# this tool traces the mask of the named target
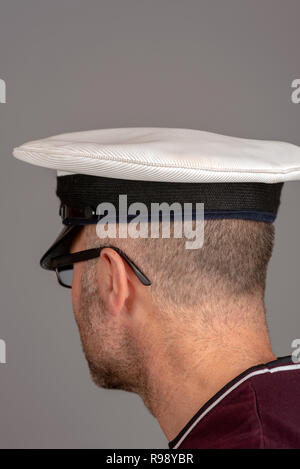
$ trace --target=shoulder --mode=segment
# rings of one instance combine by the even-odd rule
[[[265,448],[300,448],[300,402],[299,398],[300,380],[300,363],[294,363],[288,359],[284,359],[280,361],[273,362],[260,373],[255,374],[250,378],[249,383],[254,393],[256,406],[257,417],[260,423],[263,440],[263,444]]]
[[[288,356],[267,364],[259,365],[244,372],[225,386],[199,410],[185,427],[169,445],[170,448],[179,449],[198,449],[205,448],[209,449],[270,448],[300,448],[300,401],[297,397],[297,391],[300,387],[300,364],[294,364]]]

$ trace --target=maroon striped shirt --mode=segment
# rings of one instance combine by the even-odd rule
[[[283,357],[271,362],[252,367],[241,374],[225,386],[199,410],[173,440],[169,442],[169,448],[174,449],[248,449],[295,448],[300,449],[300,363],[293,363],[291,357]]]

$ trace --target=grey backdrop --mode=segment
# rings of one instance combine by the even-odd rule
[[[299,47],[300,41],[300,0],[139,0],[21,0],[2,0],[0,15],[0,77],[7,83],[7,104],[0,104],[1,206],[1,294],[0,337],[7,343],[7,365],[0,364],[0,447],[5,448],[166,448],[167,442],[158,425],[137,396],[117,391],[98,390],[91,382],[73,318],[70,293],[58,287],[53,274],[40,270],[38,263],[41,254],[56,235],[60,227],[55,189],[55,172],[22,163],[11,158],[12,148],[26,141],[64,132],[110,127],[149,126],[194,128],[243,137],[285,140],[300,145],[299,127],[300,105],[291,103],[291,81],[300,77]],[[281,209],[277,222],[277,241],[269,272],[267,302],[270,331],[275,353],[279,355],[291,354],[291,340],[300,336],[299,318],[300,258],[298,243],[300,232],[300,184],[293,182],[285,185]]]

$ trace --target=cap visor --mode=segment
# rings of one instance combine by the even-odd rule
[[[54,242],[51,246],[42,257],[40,261],[40,264],[43,269],[50,270],[54,270],[52,263],[53,258],[58,257],[56,256],[67,254],[70,248],[72,240],[74,239],[75,234],[79,231],[82,226],[76,225],[69,226],[64,226],[64,227],[57,237]]]

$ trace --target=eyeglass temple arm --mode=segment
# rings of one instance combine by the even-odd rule
[[[118,248],[114,246],[103,246],[105,247],[100,248],[101,250],[107,247],[114,249],[128,264],[142,283],[142,284],[146,286],[150,286],[151,284],[150,280],[146,276],[136,265],[123,251]]]
[[[109,245],[78,252],[66,255],[59,256],[52,259],[52,267],[55,271],[59,267],[78,262],[88,260],[95,258],[100,255],[102,249],[106,248],[110,248],[116,251],[128,264],[142,283],[142,284],[146,286],[150,286],[151,284],[150,280],[146,276],[135,264],[126,254],[117,247]]]

